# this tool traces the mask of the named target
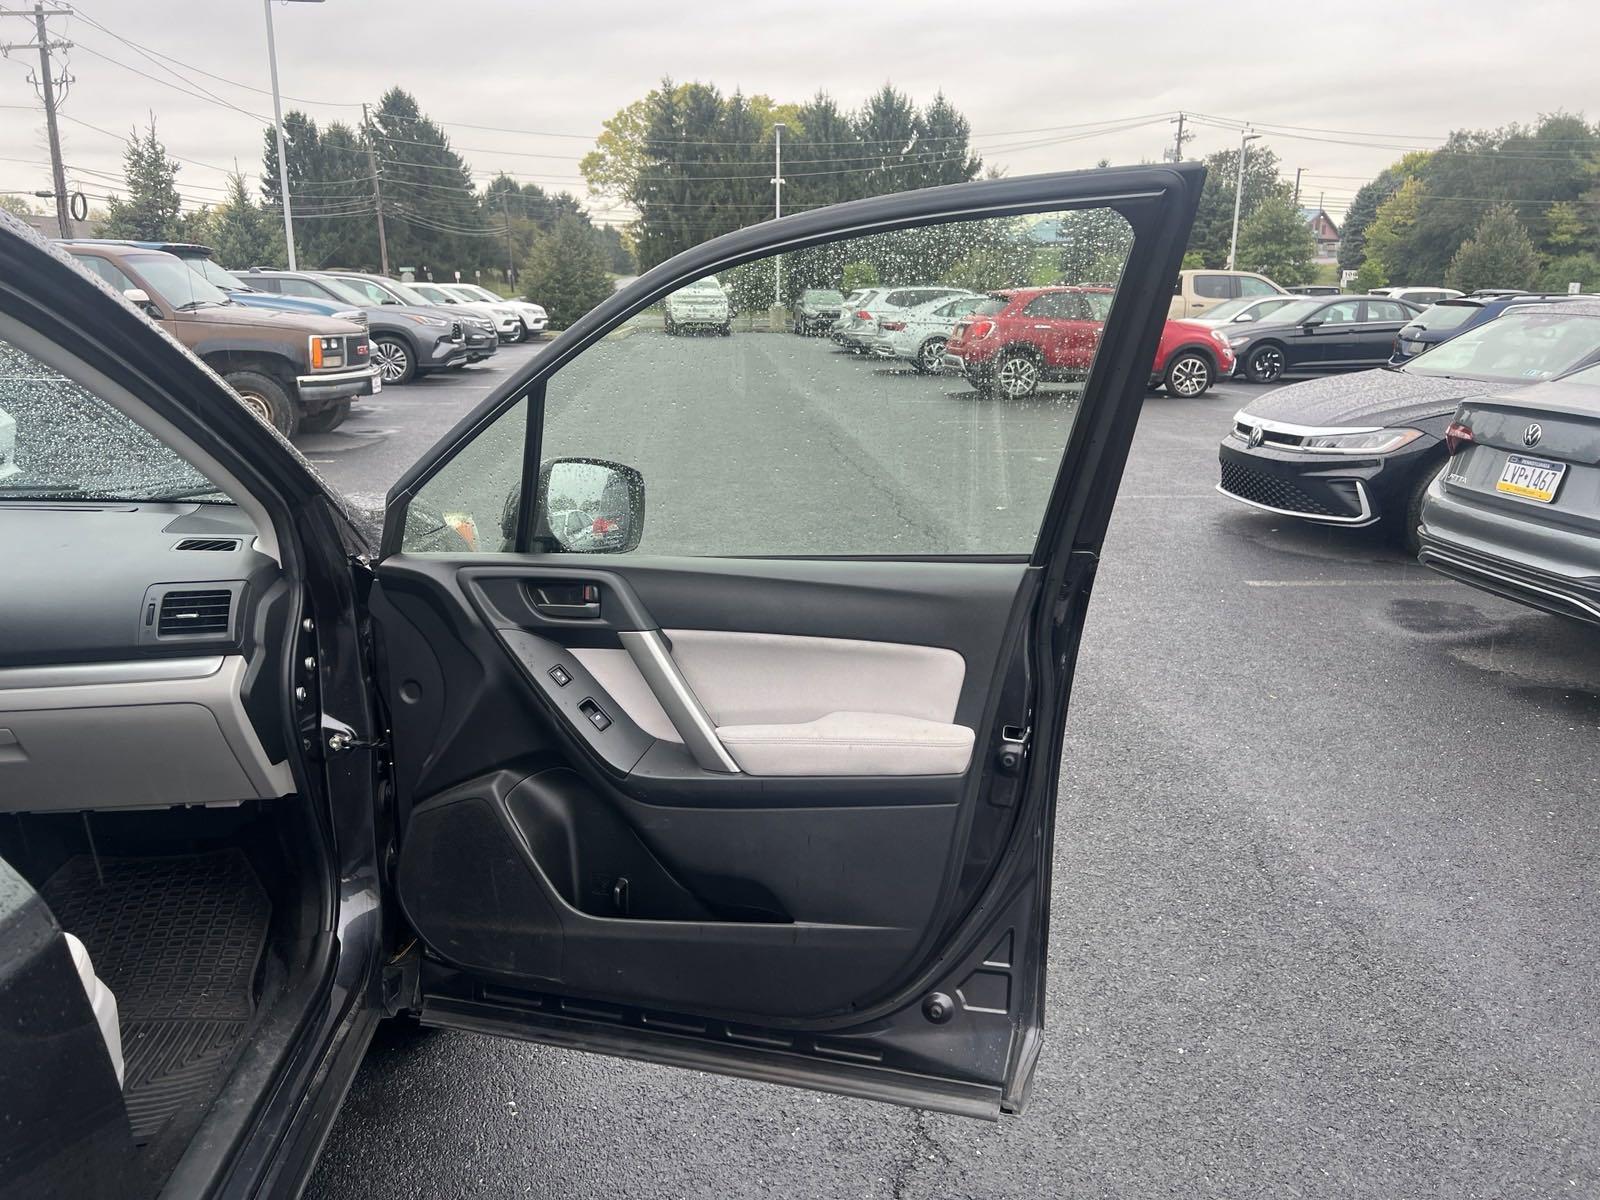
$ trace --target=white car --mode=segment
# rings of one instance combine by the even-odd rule
[[[684,328],[707,327],[714,329],[722,336],[731,336],[731,306],[727,295],[715,276],[708,276],[677,290],[666,298],[664,305],[665,333],[675,335]]]
[[[415,282],[409,286],[434,305],[455,306],[489,320],[501,342],[520,342],[526,337],[521,319],[515,311],[498,298],[492,304],[475,298],[468,299],[451,290],[451,286],[437,283]]]
[[[470,302],[480,302],[507,307],[517,314],[523,325],[523,336],[512,340],[521,341],[528,337],[538,337],[545,331],[548,323],[548,314],[542,306],[519,297],[502,297],[477,284],[444,284],[445,290],[455,293]]]
[[[1370,290],[1370,294],[1383,296],[1408,302],[1425,308],[1442,300],[1459,298],[1464,294],[1459,290],[1438,286],[1393,286]]]
[[[906,287],[886,287],[871,290],[853,309],[845,309],[840,319],[851,318],[843,331],[843,344],[859,353],[872,353],[882,321],[896,319],[908,310],[938,299],[948,299],[969,294],[965,289],[945,286],[919,285]]]
[[[978,293],[953,297],[942,296],[931,299],[898,313],[885,313],[878,321],[878,334],[870,347],[875,356],[907,361],[920,373],[938,373],[941,369],[946,342],[957,321],[971,314],[984,297]]]

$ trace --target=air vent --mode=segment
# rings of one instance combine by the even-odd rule
[[[174,548],[180,551],[199,551],[230,552],[238,550],[240,543],[238,539],[226,538],[188,538],[179,542]]]
[[[227,589],[213,590],[175,591],[166,593],[161,600],[157,629],[158,637],[224,635],[229,632],[233,592]]]

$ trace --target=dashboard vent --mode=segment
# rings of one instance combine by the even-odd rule
[[[240,543],[238,539],[228,538],[186,538],[178,543],[174,548],[180,551],[200,551],[229,552],[238,550]]]
[[[228,589],[167,592],[161,600],[156,634],[161,637],[178,636],[224,635],[229,632],[233,592]]]

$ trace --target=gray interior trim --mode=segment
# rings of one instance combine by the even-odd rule
[[[211,655],[191,658],[82,663],[0,668],[0,696],[13,690],[192,679],[213,675],[223,667],[223,655]]]
[[[241,655],[218,658],[130,664],[86,664],[80,669],[65,667],[20,668],[0,673],[0,811],[66,811],[232,803],[294,794],[295,787],[288,762],[271,763],[243,705],[243,684],[248,665]],[[39,672],[74,672],[80,681],[40,684]],[[164,677],[149,677],[144,668],[159,665],[174,669]],[[214,667],[199,675],[201,663]]]
[[[682,736],[669,718],[637,667],[630,653],[623,649],[574,647],[569,652],[589,672],[617,706],[645,732],[657,739],[672,742],[682,742]]]
[[[641,632],[623,631],[617,635],[696,762],[703,770],[732,774],[739,773],[739,768],[718,739],[715,728],[673,660],[659,631],[650,630]]]

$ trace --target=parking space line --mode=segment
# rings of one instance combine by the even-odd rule
[[[1244,580],[1245,586],[1263,588],[1368,587],[1379,588],[1398,586],[1425,586],[1444,587],[1457,586],[1455,581],[1447,579],[1394,579],[1374,580],[1339,579],[1335,580]]]

